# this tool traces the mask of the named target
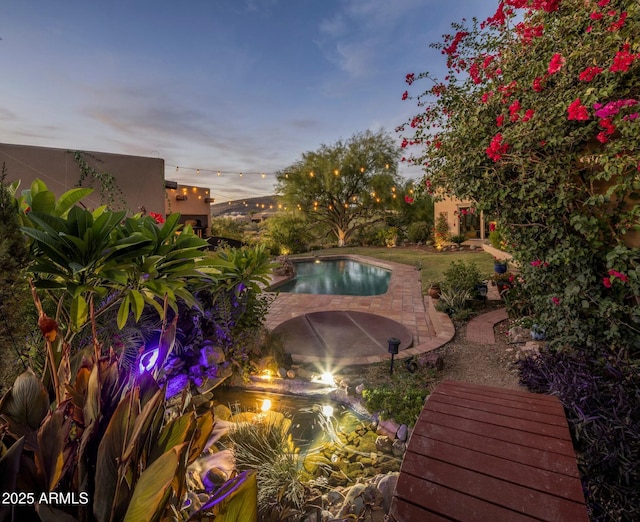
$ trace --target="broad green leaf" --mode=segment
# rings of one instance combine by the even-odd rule
[[[130,432],[135,421],[139,407],[139,388],[134,388],[120,400],[99,444],[95,472],[95,488],[101,493],[95,496],[93,511],[98,522],[104,522],[110,520],[112,511],[116,511],[122,507],[113,505],[116,488],[121,487],[118,483],[118,468],[126,464],[120,461],[126,444],[126,433]]]
[[[82,294],[78,293],[73,298],[71,303],[70,318],[70,325],[73,331],[77,331],[85,324],[88,319],[88,315],[89,309],[88,304]]]
[[[49,399],[48,394],[41,381],[30,368],[17,377],[13,385],[0,401],[0,413],[9,419],[10,423],[10,429],[13,429],[12,423],[14,422],[29,428],[31,431],[36,431],[49,410]]]
[[[73,206],[95,190],[91,188],[74,188],[62,194],[56,203],[54,211],[55,215],[62,216],[66,214]]]
[[[118,310],[117,319],[117,325],[119,329],[123,329],[126,324],[129,314],[130,303],[130,299],[129,295],[126,295],[121,302]]]
[[[135,290],[131,290],[129,293],[130,301],[132,310],[134,313],[136,323],[140,318],[144,308],[144,300],[143,296],[139,291]]]
[[[24,446],[24,436],[13,443],[0,459],[0,491],[10,493],[16,491],[16,484],[20,467],[20,461]],[[2,503],[0,506],[0,520],[5,520],[11,509],[9,505]]]
[[[153,519],[164,507],[166,500],[165,491],[173,479],[179,463],[179,458],[182,446],[173,448],[154,461],[141,475],[137,482],[130,502],[124,518],[124,522],[136,522]]]
[[[155,444],[151,449],[148,459],[149,463],[153,462],[162,455],[174,447],[181,445],[186,442],[190,442],[191,437],[196,427],[195,416],[195,412],[190,412],[173,419],[163,428]]]
[[[212,432],[214,423],[214,416],[213,412],[209,410],[205,414],[197,416],[197,421],[196,432],[189,449],[188,464],[190,464],[198,458],[202,452]]]
[[[201,512],[213,511],[216,522],[255,522],[258,520],[257,499],[257,474],[255,470],[248,470],[241,473],[221,486],[202,507],[200,510],[192,515],[188,520],[196,520],[201,516]]]
[[[72,419],[70,416],[65,421],[64,410],[57,409],[52,415],[47,417],[38,431],[37,437],[38,443],[38,447],[35,456],[36,467],[45,479],[47,490],[50,491],[54,490],[61,478],[65,467],[65,441],[68,437]],[[73,458],[69,456],[66,458]]]
[[[51,191],[46,190],[33,194],[32,192],[31,207],[32,211],[46,213],[51,213],[55,206],[55,196]]]

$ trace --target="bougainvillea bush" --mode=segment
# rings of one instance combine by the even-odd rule
[[[633,356],[640,355],[640,277],[639,259],[640,171],[640,4],[634,1],[610,0],[504,0],[488,20],[454,25],[455,32],[434,46],[442,52],[449,71],[441,80],[428,73],[406,75],[409,89],[402,97],[417,100],[420,112],[401,128],[406,161],[422,166],[426,174],[422,187],[427,192],[475,200],[479,209],[496,221],[522,271],[538,324],[542,324],[552,345],[559,347],[605,348]],[[417,83],[427,90],[414,92]]]
[[[640,6],[636,0],[503,0],[490,18],[452,25],[455,31],[434,47],[442,52],[448,73],[440,79],[427,72],[407,74],[408,89],[402,98],[418,101],[419,113],[398,129],[404,136],[405,160],[425,170],[421,191],[473,201],[494,222],[518,265],[517,296],[507,302],[514,314],[523,313],[545,333],[548,345],[538,362],[528,361],[522,369],[522,381],[536,390],[557,394],[566,406],[577,446],[588,504],[593,519],[623,520],[640,509],[638,496],[630,494],[640,484],[640,470],[636,467],[638,446],[637,403],[640,392],[636,376],[640,348]]]

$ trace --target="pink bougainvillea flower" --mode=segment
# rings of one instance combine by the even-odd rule
[[[558,306],[560,303],[560,299],[557,297],[555,296],[551,298],[552,303],[556,306]]]
[[[607,288],[611,288],[612,286],[612,285],[611,281],[609,277],[604,277],[603,280],[603,285]]]
[[[509,145],[505,142],[503,144],[503,138],[502,134],[498,133],[493,137],[489,146],[485,149],[487,156],[496,162],[502,159],[502,155],[506,153],[508,149]]]
[[[531,263],[530,263],[532,267],[537,267],[541,265],[542,265],[542,261],[538,259],[538,260],[531,261]]]
[[[602,13],[598,12],[592,12],[590,15],[590,19],[594,20],[598,20],[602,19],[603,15]]]
[[[612,0],[599,0],[597,3],[597,4],[599,7],[603,7],[607,6],[610,2]]]
[[[619,279],[623,282],[626,283],[629,281],[628,276],[627,276],[623,273],[620,272],[613,269],[610,269],[608,272],[609,275],[615,277]]]
[[[572,120],[583,121],[589,119],[589,114],[587,108],[583,105],[581,105],[580,99],[578,98],[572,102],[567,109],[568,115],[568,120]]]
[[[529,121],[533,116],[535,112],[533,109],[529,109],[527,110],[526,110],[524,115],[522,119],[523,122]]]
[[[611,32],[615,31],[620,30],[623,26],[627,17],[627,12],[622,12],[619,19],[615,22],[610,25],[607,29],[607,31]]]
[[[405,195],[404,199],[407,204],[412,204],[414,202],[414,198],[411,197],[407,195]]]
[[[521,107],[519,100],[515,100],[509,107],[510,118],[511,122],[515,122],[519,120],[519,115],[518,113]]]
[[[402,100],[406,100],[408,97],[409,96],[408,91],[404,91],[404,93],[402,95]]]
[[[557,53],[552,57],[548,67],[548,74],[554,74],[561,70],[566,61],[564,57],[563,58],[561,54]]]
[[[494,95],[493,91],[486,93],[484,93],[481,98],[482,103],[487,103],[492,96]]]
[[[585,69],[580,73],[579,78],[580,81],[590,82],[599,74],[604,70],[600,67],[594,66],[590,66]]]
[[[489,230],[490,232],[494,232],[496,229],[496,224],[493,222],[492,221],[489,225]]]
[[[500,127],[503,125],[504,121],[504,115],[500,114],[502,115],[497,116],[496,121],[497,126]]]
[[[539,77],[536,77],[533,81],[533,90],[537,92],[541,92],[544,88],[543,82],[543,78]]]
[[[612,72],[626,72],[632,64],[634,60],[638,59],[638,55],[629,52],[630,46],[629,44],[625,44],[622,50],[617,52],[609,69]]]
[[[608,142],[609,140],[608,136],[607,135],[605,132],[599,132],[596,137],[596,138],[600,143],[604,144]]]
[[[411,85],[415,80],[415,75],[414,73],[410,73],[406,75],[405,80],[407,84]]]

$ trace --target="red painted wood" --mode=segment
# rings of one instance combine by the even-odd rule
[[[565,427],[544,424],[534,421],[512,417],[507,417],[503,415],[490,412],[475,410],[457,405],[454,399],[442,396],[437,399],[443,398],[447,400],[432,400],[428,398],[425,405],[425,410],[451,415],[466,419],[478,421],[486,424],[511,428],[520,430],[527,433],[541,435],[563,440],[571,441],[570,436]]]
[[[452,464],[409,452],[405,457],[400,473],[405,473],[459,492],[471,497],[487,501],[498,506],[545,520],[580,520],[574,516],[580,504],[496,478],[490,475],[480,473],[456,466]],[[413,501],[419,505],[421,494]]]
[[[471,433],[423,421],[420,425],[419,430],[415,430],[413,436],[422,436],[430,439],[437,440],[490,455],[501,457],[515,462],[545,470],[570,476],[575,478],[579,478],[575,455],[568,456],[550,452],[539,448],[484,436],[477,433]]]
[[[415,433],[412,439],[411,451],[423,456],[432,458],[507,481],[546,493],[579,502],[584,500],[581,484],[575,478],[529,466],[503,458],[486,454],[421,436]]]
[[[427,401],[413,432],[403,461],[390,512],[391,520],[407,522],[435,520],[474,521],[506,521],[531,520],[588,521],[581,485],[564,411],[558,398],[517,391],[447,381],[436,388]]]
[[[397,512],[397,504],[392,503],[390,513],[400,522],[420,522],[434,520],[440,520],[443,516],[450,520],[465,522],[531,522],[536,519],[524,513],[519,513],[476,497],[469,496],[454,489],[448,488],[434,482],[424,482],[402,472],[396,486],[397,495],[394,500],[411,505],[415,508],[411,512],[411,516],[406,517]],[[420,518],[415,514],[420,512],[424,513]]]

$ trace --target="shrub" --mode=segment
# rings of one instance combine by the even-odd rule
[[[491,231],[489,235],[489,239],[491,246],[497,249],[503,249],[504,247],[504,241],[501,232],[498,230],[493,230],[495,231]]]
[[[449,240],[459,246],[466,240],[466,236],[463,234],[459,234],[457,235],[452,235]]]
[[[449,242],[450,234],[449,227],[448,223],[447,218],[443,213],[440,213],[436,220],[434,228],[434,242],[437,249],[441,250],[445,243]]]
[[[472,295],[475,291],[476,287],[482,280],[479,270],[475,262],[471,261],[467,263],[463,260],[450,262],[450,268],[444,271],[444,277],[443,290],[452,290],[469,291]]]
[[[430,235],[429,224],[425,221],[418,221],[410,224],[407,229],[407,238],[409,242],[415,243],[420,242],[424,242],[428,240]]]
[[[587,501],[592,520],[633,520],[637,515],[640,504],[640,402],[638,398],[640,387],[640,364],[623,360],[607,352],[601,352],[597,358],[583,351],[572,353],[567,352],[543,351],[539,356],[521,361],[519,369],[521,381],[532,391],[558,396],[565,407],[572,432]]]

